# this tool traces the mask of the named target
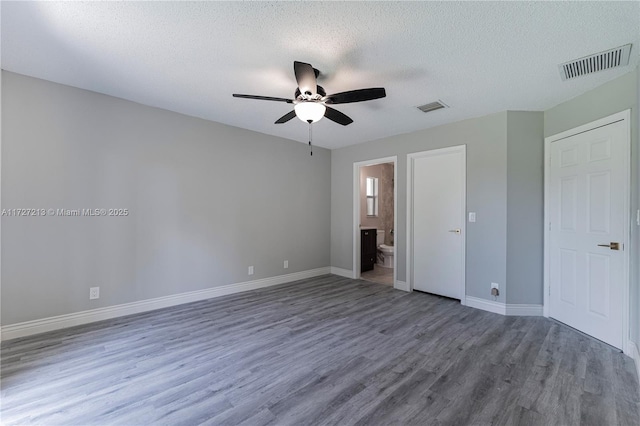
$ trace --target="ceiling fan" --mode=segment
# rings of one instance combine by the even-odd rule
[[[316,83],[319,71],[307,63],[294,61],[294,71],[298,87],[295,92],[295,99],[239,94],[233,94],[233,97],[283,102],[294,104],[294,110],[286,114],[277,120],[274,124],[281,124],[287,122],[296,116],[301,120],[310,124],[318,121],[323,117],[345,126],[354,122],[351,118],[328,105],[359,102],[377,99],[385,97],[386,93],[384,88],[373,88],[354,90],[327,95],[324,89]]]

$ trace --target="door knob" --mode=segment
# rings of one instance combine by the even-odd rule
[[[619,243],[617,242],[612,242],[609,244],[598,244],[599,247],[607,247],[611,249],[612,250],[619,250]]]
[[[455,229],[451,230],[448,231],[448,232],[460,234],[461,232],[462,231],[458,228]]]

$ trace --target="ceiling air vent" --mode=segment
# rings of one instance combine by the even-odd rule
[[[449,107],[441,101],[437,101],[435,102],[430,103],[420,106],[416,107],[423,112],[426,113],[445,108]]]
[[[631,44],[626,45],[595,54],[565,63],[559,65],[561,76],[563,81],[604,70],[618,67],[628,65],[631,48]]]

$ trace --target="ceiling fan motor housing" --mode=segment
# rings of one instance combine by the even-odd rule
[[[317,95],[312,98],[311,96],[312,94],[308,92],[303,95],[302,94],[299,88],[297,88],[294,96],[296,100],[303,100],[318,99],[322,98],[326,96],[326,93],[323,87],[318,85],[317,88]]]

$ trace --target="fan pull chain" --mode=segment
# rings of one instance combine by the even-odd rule
[[[308,121],[309,125],[309,142],[310,154],[312,157],[313,153],[312,144],[311,145],[312,137],[312,121]]]

